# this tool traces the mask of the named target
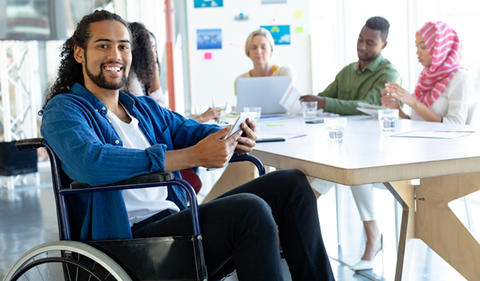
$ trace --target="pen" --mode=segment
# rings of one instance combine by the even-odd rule
[[[256,143],[273,142],[281,142],[285,141],[285,138],[281,137],[275,137],[273,138],[261,138],[256,140]]]
[[[216,105],[215,101],[215,97],[213,95],[211,99],[212,99],[212,108],[216,108],[215,103]]]

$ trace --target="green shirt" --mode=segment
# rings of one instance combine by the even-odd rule
[[[346,115],[364,114],[356,109],[359,101],[377,105],[381,104],[381,96],[380,92],[384,89],[386,83],[394,82],[400,84],[400,78],[399,74],[392,64],[380,55],[362,72],[357,62],[348,65],[339,72],[332,83],[322,92],[317,95],[325,97],[325,111],[335,113]]]

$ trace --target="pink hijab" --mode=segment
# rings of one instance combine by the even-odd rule
[[[461,54],[461,45],[455,31],[442,22],[427,22],[417,33],[423,37],[426,45],[432,58],[432,65],[424,68],[419,77],[414,94],[417,99],[429,107],[437,100],[444,91],[448,85],[450,80],[457,71],[461,68],[460,64]]]

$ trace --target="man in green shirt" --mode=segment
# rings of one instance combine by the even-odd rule
[[[394,81],[399,82],[400,78],[398,73],[392,64],[386,59],[381,56],[381,51],[386,47],[389,27],[388,21],[381,17],[373,17],[367,20],[360,33],[357,43],[357,52],[359,60],[344,67],[337,75],[334,81],[322,92],[317,95],[306,95],[301,97],[300,101],[317,101],[319,110],[346,115],[362,114],[357,108],[359,101],[377,105],[381,105],[381,90],[385,89],[385,84]],[[374,208],[373,184],[367,184],[350,187],[364,226],[367,239],[364,252],[360,260],[351,267],[355,270],[371,269],[376,255],[383,247],[382,236],[377,224]],[[318,179],[311,179],[312,187],[321,194],[325,194],[334,184],[330,182]]]
[[[305,95],[300,98],[301,101],[318,101],[318,109],[325,109],[323,111],[347,115],[363,114],[356,109],[359,101],[377,105],[381,105],[380,101],[381,97],[380,93],[386,83],[395,81],[399,82],[400,78],[398,73],[392,64],[386,59],[381,56],[381,51],[386,47],[389,25],[388,21],[381,17],[373,17],[368,19],[361,31],[357,43],[357,52],[359,60],[344,67],[337,75],[332,83],[322,92],[318,96],[310,95]]]

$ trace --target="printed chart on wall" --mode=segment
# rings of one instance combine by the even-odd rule
[[[194,0],[194,8],[208,8],[219,7],[223,7],[223,0]]]
[[[275,45],[290,45],[291,41],[290,30],[290,25],[262,25],[261,27],[266,29],[269,30],[274,40]]]
[[[222,49],[222,30],[220,29],[197,29],[197,49],[201,50],[202,49]]]

